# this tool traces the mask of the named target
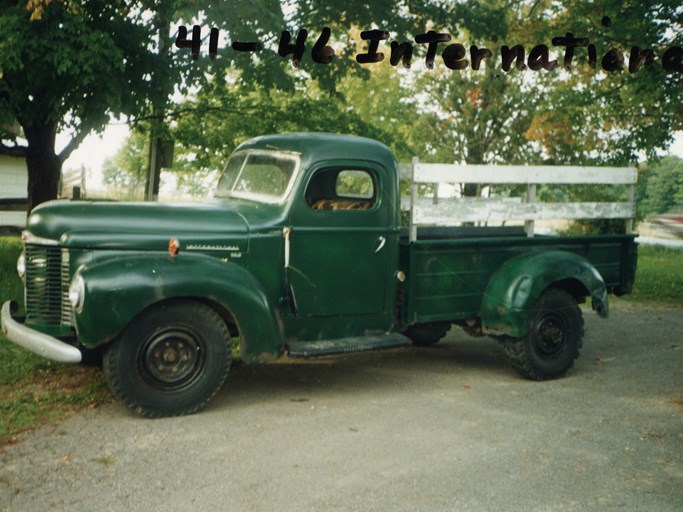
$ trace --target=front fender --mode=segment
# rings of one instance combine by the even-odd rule
[[[220,305],[232,315],[240,332],[242,356],[248,359],[252,356],[265,353],[274,354],[281,350],[283,341],[275,310],[259,282],[242,267],[207,256],[196,254],[181,254],[175,257],[163,256],[159,253],[140,255],[121,256],[81,267],[78,271],[83,278],[85,285],[85,297],[82,310],[75,314],[76,327],[81,343],[87,347],[94,347],[111,341],[140,313],[149,307],[164,300],[179,298],[196,299]]]
[[[525,336],[528,331],[528,311],[546,288],[554,284],[567,289],[575,295],[591,295],[593,307],[601,317],[608,317],[608,303],[606,287],[602,277],[592,264],[579,255],[564,251],[549,251],[547,252],[526,254],[517,256],[505,262],[493,275],[486,289],[481,309],[482,330],[487,334],[517,337]]]

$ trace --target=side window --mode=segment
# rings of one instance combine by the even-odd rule
[[[376,202],[377,198],[376,182],[372,175],[369,171],[358,169],[344,169],[337,168],[319,171],[310,182],[306,192],[306,200],[308,205],[315,210],[370,210]]]

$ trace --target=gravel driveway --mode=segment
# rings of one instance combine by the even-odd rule
[[[39,430],[0,454],[0,510],[22,511],[191,511],[454,510],[461,511],[682,510],[683,499],[683,309],[645,309],[621,305],[606,321],[585,310],[586,336],[583,353],[567,378],[543,383],[525,381],[506,366],[500,346],[485,338],[473,340],[455,328],[445,341],[433,348],[409,348],[306,361],[289,361],[267,366],[234,366],[226,386],[203,412],[189,417],[155,420],[136,418],[116,402],[78,415],[58,426]]]

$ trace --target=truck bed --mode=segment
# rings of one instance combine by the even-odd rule
[[[608,292],[618,295],[630,292],[635,274],[637,245],[635,241],[636,235],[564,236],[542,236],[526,237],[523,231],[514,227],[494,228],[461,227],[457,228],[423,228],[418,230],[417,240],[412,242],[402,235],[400,246],[400,268],[410,278],[406,279],[401,314],[404,323],[446,321],[455,321],[479,317],[483,296],[493,273],[507,260],[520,254],[556,250],[565,251],[582,256],[595,266],[605,282]]]

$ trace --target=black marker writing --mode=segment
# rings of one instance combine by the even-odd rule
[[[502,69],[506,72],[510,70],[512,62],[515,61],[515,66],[517,70],[522,71],[526,69],[525,58],[525,51],[523,46],[518,44],[511,48],[505,45],[501,47]]]
[[[568,71],[571,70],[571,66],[574,55],[574,49],[578,47],[584,47],[588,46],[589,42],[587,38],[576,39],[570,31],[563,37],[556,37],[552,39],[552,45],[560,47],[566,47],[565,51],[563,63],[564,68]]]
[[[362,40],[370,41],[368,52],[359,54],[356,57],[356,61],[361,64],[381,62],[384,58],[384,54],[377,52],[380,40],[385,40],[389,38],[388,32],[377,30],[371,30],[369,31],[363,31],[360,35]]]
[[[467,53],[465,48],[462,44],[456,43],[450,45],[444,49],[442,56],[444,63],[449,69],[458,70],[462,70],[467,68],[469,64],[465,58]]]
[[[500,49],[501,70],[509,73],[513,68],[518,71],[529,69],[537,72],[554,70],[559,62],[551,56],[549,47],[543,43],[533,47],[527,56],[524,46],[517,44],[511,47],[503,44]],[[455,71],[468,69],[479,70],[483,62],[495,56],[492,50],[474,45],[469,46],[469,55],[464,45],[454,42],[444,48],[441,57],[445,66]],[[598,65],[598,49],[588,38],[576,37],[570,31],[564,35],[552,38],[552,45],[564,51],[562,67],[569,72],[577,55],[587,51],[589,67],[596,69]],[[307,29],[300,29],[293,42],[290,31],[282,31],[276,51],[281,58],[292,56],[292,64],[295,68],[300,66],[306,51]],[[385,53],[381,51],[380,43],[390,38],[388,31],[374,29],[361,32],[361,39],[368,42],[367,51],[356,54],[356,61],[363,65],[380,63],[385,59]],[[434,68],[439,43],[449,43],[452,39],[450,34],[431,31],[414,36],[415,45],[426,46],[425,65],[429,70]],[[335,56],[335,49],[329,45],[331,34],[329,26],[324,28],[310,51],[313,62],[320,64],[329,64]],[[190,49],[192,59],[198,59],[202,42],[200,25],[194,25],[190,41],[187,27],[180,25],[175,42],[176,48]],[[633,74],[643,68],[649,68],[657,62],[655,51],[632,46],[629,54],[628,71]],[[410,68],[414,54],[414,44],[408,41],[391,41],[390,65],[397,66],[402,63],[404,68]],[[615,45],[600,56],[600,67],[607,72],[622,72],[625,67],[624,51]],[[675,46],[665,50],[661,57],[661,66],[667,73],[683,73],[683,48]],[[244,42],[234,41],[229,47],[236,52],[258,52],[264,48],[260,42]],[[209,56],[213,59],[217,58],[218,50],[219,30],[212,27],[209,38]],[[610,27],[612,22],[608,16],[600,20],[603,27]]]
[[[201,42],[200,33],[202,28],[198,25],[194,25],[192,33],[192,41],[187,41],[187,29],[184,25],[179,27],[177,36],[175,42],[176,47],[181,48],[190,48],[192,57],[194,60],[198,59]]]
[[[408,42],[399,43],[394,40],[391,44],[391,51],[390,62],[392,66],[397,66],[402,59],[403,64],[406,69],[410,68],[411,61],[413,53],[413,46]]]
[[[664,52],[662,59],[662,65],[665,71],[670,72],[683,72],[683,48],[679,47],[671,47]]]
[[[302,58],[305,51],[305,42],[308,33],[306,29],[299,30],[295,44],[291,44],[291,35],[288,30],[282,32],[278,48],[278,56],[283,57],[292,54],[292,64],[295,68],[299,67]]]
[[[328,27],[324,27],[322,32],[315,44],[312,50],[312,57],[315,63],[327,64],[331,62],[335,55],[335,51],[332,47],[327,45],[332,31]]]
[[[431,30],[424,34],[415,36],[415,42],[418,44],[427,44],[428,46],[425,63],[428,69],[433,69],[434,65],[434,60],[439,42],[449,42],[451,39],[451,35],[444,33],[437,33]]]

